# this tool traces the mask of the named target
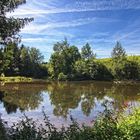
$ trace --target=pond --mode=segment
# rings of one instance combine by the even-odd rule
[[[137,107],[140,102],[140,84],[138,83],[131,85],[124,85],[126,84],[120,85],[114,84],[110,82],[95,82],[88,81],[84,82],[51,82],[44,84],[38,83],[10,84],[0,85],[0,108],[1,118],[8,123],[11,124],[18,121],[25,114],[31,118],[35,119],[39,122],[42,122],[43,118],[43,110],[49,117],[50,121],[58,127],[62,125],[66,125],[70,123],[70,116],[72,115],[80,124],[84,123],[88,125],[92,124],[92,120],[96,118],[104,109],[102,105],[105,100],[112,102],[111,106],[114,110],[118,110],[120,112],[125,110],[123,109],[128,109],[132,107]]]

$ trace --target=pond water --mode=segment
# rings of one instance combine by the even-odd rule
[[[54,124],[58,127],[62,125],[66,125],[70,123],[70,116],[72,115],[80,124],[84,123],[88,125],[92,124],[92,120],[96,118],[104,109],[102,103],[107,100],[113,103],[111,106],[114,110],[119,110],[119,112],[129,108],[138,106],[140,102],[140,84],[126,85],[117,85],[110,82],[95,82],[88,81],[84,82],[52,82],[44,84],[35,83],[29,84],[6,84],[0,87],[0,108],[1,118],[10,124],[19,120],[25,114],[30,117],[39,121],[37,122],[42,122],[43,118],[42,111],[44,111],[47,115],[53,124]]]

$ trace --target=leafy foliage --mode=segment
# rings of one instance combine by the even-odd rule
[[[54,52],[51,57],[50,61],[48,65],[48,68],[51,79],[55,79],[60,80],[62,79],[57,77],[62,75],[62,72],[64,76],[65,75],[66,80],[117,80],[139,80],[140,78],[140,65],[139,60],[134,57],[132,58],[134,59],[129,59],[126,54],[124,49],[118,41],[112,52],[112,58],[106,59],[96,59],[94,54],[89,44],[87,43],[82,49],[80,54],[80,52],[76,46],[70,46],[66,40],[63,41],[54,45]]]
[[[137,109],[133,112],[132,113],[132,114],[128,116],[125,116],[121,122],[119,124],[119,128],[122,129],[123,133],[124,131],[125,137],[126,139],[131,140],[138,140],[140,137],[140,110],[138,109]]]
[[[40,77],[44,76],[48,74],[47,72],[47,68],[42,65],[42,63],[43,57],[38,49],[34,48],[30,48],[26,47],[23,45],[21,47],[19,46],[15,43],[10,43],[6,45],[4,49],[1,49],[1,55],[2,53],[1,60],[1,66],[0,71],[2,75],[3,72],[5,76],[19,76],[17,75],[23,76]]]
[[[59,129],[54,126],[54,125],[50,123],[49,119],[44,112],[44,121],[42,125],[37,124],[34,120],[30,119],[26,116],[18,123],[13,125],[13,127],[8,131],[6,130],[4,125],[0,119],[0,135],[3,140],[138,140],[140,136],[140,120],[139,118],[140,114],[139,110],[134,111],[133,114],[131,114],[127,116],[119,116],[110,109],[109,110],[105,104],[105,109],[103,113],[96,119],[91,127],[83,125],[81,126],[78,124],[76,120],[71,117],[71,123],[67,128],[63,126]]]
[[[6,17],[6,13],[9,12],[14,11],[14,9],[15,9],[20,5],[26,2],[26,0],[0,0],[0,44],[6,44],[10,42],[19,42],[20,40],[19,41],[19,36],[17,36],[17,35],[21,28],[23,28],[25,25],[33,20],[33,18],[17,18],[17,19],[13,17]]]
[[[126,53],[120,42],[117,42],[114,48],[113,49],[112,54],[111,54],[113,59],[115,60],[113,61],[120,62],[121,62],[121,60],[125,59],[126,55]]]
[[[90,59],[95,57],[96,56],[91,49],[90,45],[88,44],[90,43],[86,43],[86,45],[82,47],[81,53],[81,57],[84,59]]]

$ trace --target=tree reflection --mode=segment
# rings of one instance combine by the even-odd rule
[[[82,111],[84,115],[88,116],[92,113],[91,112],[95,107],[96,106],[95,99],[98,101],[102,101],[105,100],[105,97],[108,97],[114,101],[114,105],[113,103],[112,106],[114,109],[115,110],[120,110],[125,107],[126,107],[127,103],[130,103],[135,101],[139,101],[140,97],[136,94],[140,93],[140,89],[139,85],[132,86],[130,85],[116,85],[112,83],[102,82],[71,82],[65,83],[62,82],[58,83],[53,83],[49,85],[47,89],[49,92],[51,102],[54,107],[54,115],[58,116],[62,116],[66,118],[67,116],[70,112],[73,108],[73,110],[80,106],[81,106],[81,111]]]
[[[38,109],[40,103],[44,101],[43,96],[45,94],[49,94],[49,98],[51,105],[51,109],[53,109],[53,114],[56,116],[61,116],[65,118],[70,114],[71,110],[74,110],[78,108],[82,111],[85,116],[89,116],[93,110],[97,107],[95,102],[104,101],[106,96],[107,97],[113,101],[112,108],[113,106],[114,110],[118,110],[122,111],[122,108],[127,108],[129,104],[134,102],[136,101],[140,102],[140,88],[139,84],[133,85],[116,85],[112,83],[106,82],[91,82],[85,81],[87,82],[54,82],[48,83],[44,85],[40,84],[21,84],[7,85],[3,87],[0,87],[1,92],[0,93],[0,102],[3,102],[3,105],[8,114],[11,113],[15,113],[18,108],[21,112],[31,110]]]
[[[39,90],[35,88],[35,89],[32,87],[27,86],[26,88],[21,88],[19,87],[22,85],[14,85],[11,90],[10,90],[9,86],[8,88],[4,88],[3,90],[4,91],[0,93],[0,99],[2,103],[3,101],[3,105],[8,114],[13,113],[15,113],[17,110],[18,108],[21,112],[31,110],[38,108],[39,105],[43,100],[40,89]],[[23,86],[25,87],[25,85]]]

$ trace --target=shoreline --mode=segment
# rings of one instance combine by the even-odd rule
[[[130,85],[136,84],[140,84],[140,81],[138,80],[109,80],[111,81],[107,80],[75,80],[71,81],[73,80],[68,81],[70,80],[64,81],[53,80],[43,79],[37,79],[29,77],[19,76],[10,76],[8,77],[0,77],[0,85],[7,84],[27,84],[25,83],[32,84],[44,84],[52,82],[63,82],[61,83],[68,82],[77,82],[75,83],[80,82],[107,82],[119,85],[127,84]]]

